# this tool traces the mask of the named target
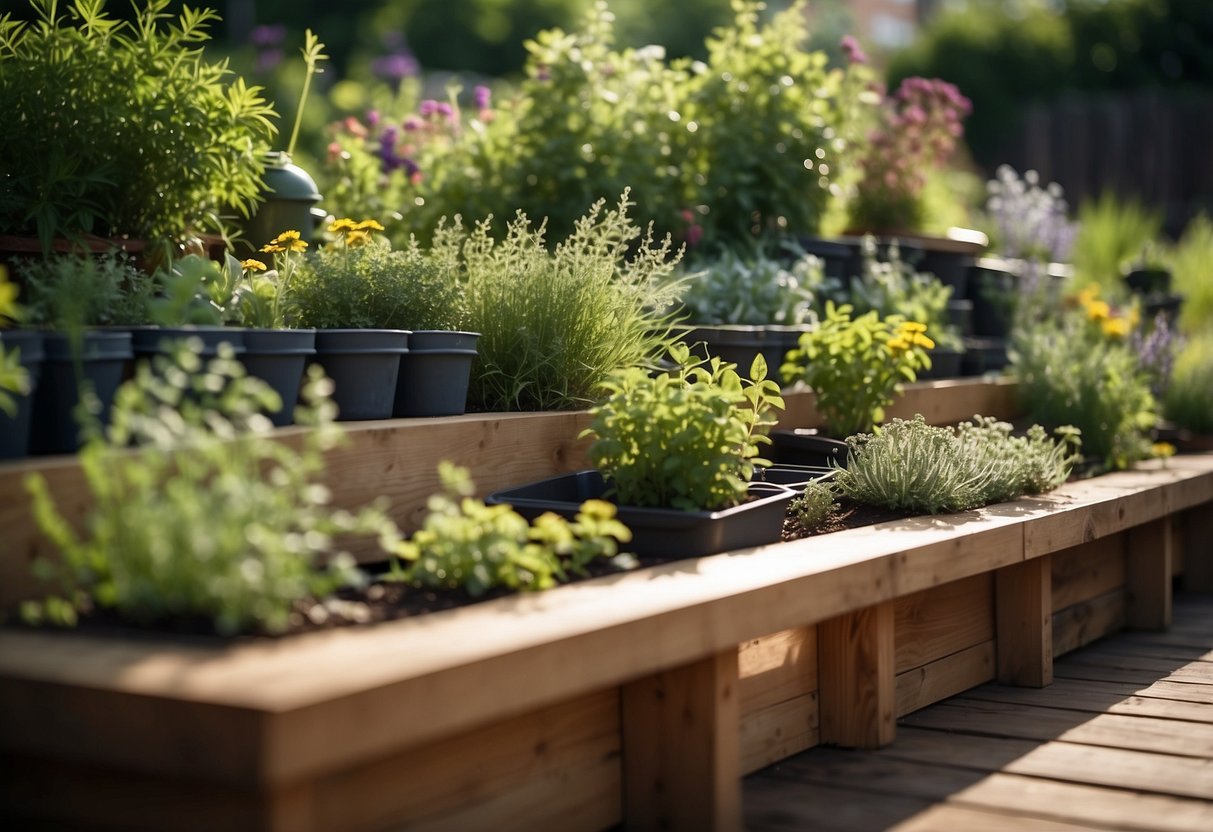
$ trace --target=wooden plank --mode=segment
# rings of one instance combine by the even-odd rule
[[[1016,383],[1010,379],[1002,378],[995,380],[965,378],[926,381],[903,385],[903,393],[887,411],[887,418],[911,418],[920,412],[930,424],[949,425],[970,418],[976,413],[1009,420],[1020,415],[1021,409],[1015,397]],[[802,384],[785,390],[783,394],[786,407],[779,415],[779,428],[819,428],[824,425],[815,405],[816,395]]]
[[[1053,637],[1053,654],[1055,659],[1060,656],[1112,632],[1116,632],[1124,626],[1124,590],[1116,590],[1106,594],[1054,613],[1052,625]]]
[[[899,674],[992,639],[993,583],[989,572],[918,592],[895,601],[895,673]]]
[[[1164,630],[1172,624],[1172,522],[1168,516],[1150,523],[1130,529],[1127,534],[1126,551],[1126,625],[1135,629]]]
[[[1023,828],[1034,828],[1037,819],[1162,832],[1190,832],[1213,827],[1213,804],[1204,801],[1155,795],[1029,777],[892,759],[884,752],[863,753],[819,748],[764,773],[764,778],[772,781],[763,794],[774,814],[783,796],[808,785],[818,789],[835,789],[842,799],[827,800],[825,805],[842,812],[850,802],[862,805],[878,804],[887,799],[911,798],[995,811],[1020,817]],[[746,785],[747,806],[751,802],[752,786],[758,778],[751,778]],[[773,782],[786,781],[782,792]],[[824,826],[807,828],[829,828],[828,818],[823,818]],[[747,810],[747,820],[756,814]]]
[[[898,742],[883,751],[891,758],[1032,776],[1055,780],[1208,800],[1213,798],[1213,761],[1121,749],[1113,749],[1066,742],[1050,742],[1040,746],[1036,741],[945,733],[906,726],[898,733]]]
[[[743,720],[749,714],[792,699],[815,693],[817,689],[816,627],[804,627],[786,630],[744,643],[738,649],[739,687],[740,712]]]
[[[896,703],[896,715],[900,717],[990,680],[994,677],[995,646],[993,641],[986,641],[923,666],[911,669],[897,675],[895,679]]]
[[[1171,524],[1172,544],[1172,579],[1182,578],[1184,574],[1184,561],[1186,546],[1184,534],[1186,525],[1182,515],[1172,514],[1168,519]]]
[[[859,748],[876,748],[892,742],[895,730],[894,637],[895,605],[888,601],[823,622],[818,625],[818,644],[821,742]]]
[[[989,701],[1039,705],[1045,707],[1068,709],[1088,713],[1108,713],[1147,716],[1165,719],[1213,723],[1213,709],[1203,704],[1142,696],[1126,691],[1124,686],[1083,680],[1058,679],[1048,687],[1036,691],[998,685],[986,685],[970,690],[955,701]]]
[[[1161,487],[1171,480],[1163,477],[1151,478],[1152,472],[1128,472],[1123,476],[1097,478],[1106,481],[1095,486],[1094,480],[1067,485],[1041,499],[1042,504],[1052,505],[1055,510],[1027,519],[1024,530],[1025,557],[1029,558],[1090,542],[1160,518],[1169,511],[1166,487],[1141,488],[1146,482],[1157,481]]]
[[[1125,538],[1119,534],[1055,552],[1051,555],[1052,589],[1052,611],[1055,612],[1102,595],[1125,586]]]
[[[1213,682],[1213,662],[1176,660],[1171,658],[1135,655],[1095,649],[1076,652],[1066,659],[1067,668],[1082,666],[1100,668],[1149,671],[1161,676],[1168,675]]]
[[[1090,645],[1085,649],[1084,654],[1104,656],[1134,656],[1146,658],[1167,659],[1185,663],[1195,661],[1213,662],[1213,649],[1169,644],[1137,643],[1128,644],[1122,637],[1113,640]]]
[[[1213,702],[1213,686],[1206,679],[1185,674],[1183,670],[1165,674],[1152,670],[1117,669],[1090,665],[1075,664],[1057,668],[1055,674],[1057,678],[1117,683],[1151,689],[1141,695],[1158,696],[1192,702]]]
[[[956,700],[941,703],[903,718],[900,724],[943,731],[1047,741],[1052,740],[1197,758],[1213,758],[1213,726],[1200,722],[1187,722],[1136,715],[1102,713],[1094,715],[1077,711],[1017,703]]]
[[[740,765],[738,693],[738,653],[734,648],[693,664],[669,670],[626,684],[622,689],[624,821],[628,829],[697,830],[740,830]]]
[[[926,524],[942,532],[946,530],[969,531],[965,536],[947,536],[933,545],[899,553],[894,560],[894,588],[898,596],[904,596],[986,573],[999,568],[1023,561],[1023,535],[1022,528],[1024,505],[1020,502],[992,505],[977,511],[937,517],[915,518],[916,524]],[[904,527],[903,523],[880,524],[889,529],[899,530]],[[977,527],[979,517],[982,527]]]
[[[598,830],[618,823],[621,818],[620,693],[613,688],[375,761],[325,775],[312,783],[311,828],[319,832],[383,828],[390,824],[421,830],[490,828],[504,830],[561,829]]]
[[[744,776],[817,745],[819,740],[819,723],[818,698],[815,692],[760,709],[742,717],[740,738],[741,756],[741,772]]]
[[[1040,688],[1050,684],[1053,678],[1052,590],[1053,586],[1051,555],[1046,555],[998,570],[995,574],[995,605],[997,666],[996,677],[1003,683]]]

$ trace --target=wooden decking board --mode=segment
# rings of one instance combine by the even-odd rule
[[[866,752],[816,748],[757,773],[746,781],[746,829],[780,831],[794,829],[1001,830],[1124,829],[1145,832],[1203,832],[1213,825],[1213,598],[1176,598],[1175,618],[1179,633],[1128,633],[1101,640],[1057,662],[1055,684],[1039,690],[988,683],[900,719],[895,742],[886,748]]]

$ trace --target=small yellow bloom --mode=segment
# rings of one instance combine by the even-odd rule
[[[921,346],[927,349],[932,349],[936,346],[934,341],[925,335],[917,332],[913,334],[912,343],[915,345]]]
[[[259,251],[266,253],[280,253],[288,250],[282,246],[270,243],[263,246]]]
[[[356,230],[371,231],[383,231],[384,227],[377,221],[373,219],[364,219],[355,226]]]
[[[328,227],[329,232],[336,234],[343,233],[354,230],[358,225],[350,218],[343,218],[333,221]]]
[[[927,325],[920,323],[911,321],[907,321],[901,324],[901,328],[904,332],[911,333],[925,333],[927,329]]]
[[[251,258],[241,261],[241,267],[247,271],[264,271],[268,268],[265,263],[259,260]]]
[[[1088,303],[1085,307],[1088,318],[1093,321],[1100,321],[1107,320],[1110,316],[1111,310],[1109,304],[1104,301],[1095,300]]]
[[[1124,318],[1110,318],[1102,322],[1101,328],[1104,335],[1113,338],[1120,338],[1127,337],[1131,330],[1130,322]]]
[[[1092,284],[1080,291],[1077,297],[1079,304],[1085,308],[1098,299],[1098,285]]]
[[[1164,459],[1168,458],[1174,455],[1177,450],[1175,446],[1167,442],[1157,442],[1152,445],[1151,452],[1154,457]]]
[[[910,349],[910,342],[900,335],[889,339],[886,343],[887,348],[891,351],[895,352],[898,351]]]
[[[281,251],[300,252],[305,250],[308,246],[307,242],[303,241],[299,231],[295,230],[286,230],[270,241],[270,245],[278,245],[281,247],[273,251]]]
[[[364,246],[371,242],[372,237],[370,232],[362,229],[356,229],[348,232],[345,236],[344,240],[346,246],[351,248]]]

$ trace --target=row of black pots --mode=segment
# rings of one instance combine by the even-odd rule
[[[97,399],[103,425],[119,384],[131,374],[134,361],[148,358],[179,338],[196,338],[205,358],[216,354],[220,344],[228,343],[251,375],[265,381],[285,403],[278,412],[267,414],[278,427],[290,424],[307,362],[319,362],[334,381],[334,400],[342,420],[379,419],[397,417],[456,415],[464,411],[477,334],[462,332],[411,332],[399,330],[272,330],[199,327],[168,329],[149,327],[126,331],[92,330],[82,333],[78,363],[75,349],[65,334],[18,331],[0,332],[0,344],[19,351],[20,361],[30,375],[31,395],[18,397],[16,415],[0,414],[0,460],[35,454],[72,453],[80,447],[80,437],[76,413],[82,381],[88,383]]]

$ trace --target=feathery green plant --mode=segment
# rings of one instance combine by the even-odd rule
[[[834,488],[830,482],[814,481],[807,484],[803,492],[789,503],[789,509],[803,532],[812,533],[818,531],[838,510],[837,496]]]

